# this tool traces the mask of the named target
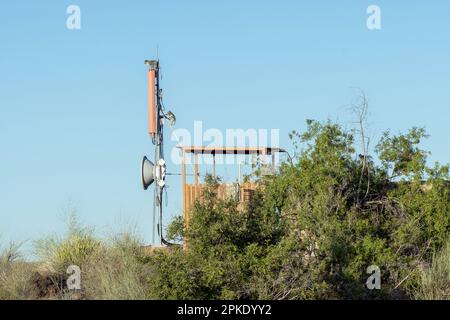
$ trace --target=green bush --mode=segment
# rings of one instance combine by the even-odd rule
[[[384,134],[373,155],[357,155],[353,132],[344,130],[338,123],[321,123],[308,120],[306,133],[291,133],[297,156],[281,166],[280,173],[271,177],[260,177],[260,187],[249,206],[240,213],[234,200],[220,200],[216,196],[217,181],[211,181],[202,201],[195,204],[192,210],[189,230],[180,231],[182,222],[179,218],[169,228],[171,235],[185,236],[188,250],[173,250],[153,256],[152,293],[154,297],[176,299],[242,299],[392,299],[414,297],[413,288],[427,285],[418,268],[446,243],[449,237],[450,221],[450,195],[448,167],[437,164],[432,167],[427,166],[427,153],[419,147],[426,135],[424,129],[414,128],[405,135],[392,136],[388,133]],[[368,277],[366,270],[373,264],[381,269],[381,290],[369,290],[365,284]],[[444,283],[442,274],[448,271],[448,264],[439,264],[440,281]]]

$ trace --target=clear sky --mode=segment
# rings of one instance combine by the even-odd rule
[[[152,146],[147,134],[147,85],[145,59],[155,58],[157,46],[162,67],[165,105],[177,115],[177,128],[193,129],[194,120],[202,120],[204,128],[245,128],[280,129],[281,145],[291,148],[287,135],[291,129],[305,129],[305,119],[350,121],[352,116],[347,107],[355,95],[354,87],[363,88],[370,102],[370,131],[376,139],[383,130],[403,131],[415,125],[425,126],[432,137],[423,145],[432,152],[431,161],[449,162],[450,74],[450,4],[449,0],[421,1],[318,1],[94,1],[80,0],[26,1],[2,1],[0,8],[0,241],[37,239],[50,233],[64,232],[64,216],[68,207],[75,208],[82,222],[102,232],[125,224],[136,224],[146,242],[150,242],[152,193],[141,190],[139,170],[142,154],[153,157]],[[180,178],[169,177],[167,219],[179,213],[181,208]],[[66,29],[67,7],[76,3],[81,9],[81,30]],[[367,30],[367,6],[375,4],[381,8],[381,30]],[[168,162],[169,171],[180,172],[180,168]],[[169,142],[166,149],[169,153],[175,142]]]

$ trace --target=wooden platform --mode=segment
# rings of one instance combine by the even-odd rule
[[[224,200],[229,199],[233,199],[240,203],[239,204],[240,208],[244,208],[245,205],[249,203],[256,188],[256,183],[248,182],[247,183],[237,184],[222,184],[218,185],[217,194],[217,198]],[[184,219],[186,226],[189,224],[189,212],[193,205],[196,200],[200,200],[206,187],[206,184],[187,184],[185,185],[184,212]]]

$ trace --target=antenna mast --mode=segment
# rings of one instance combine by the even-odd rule
[[[164,158],[163,120],[166,116],[163,109],[162,98],[162,91],[160,88],[160,71],[159,60],[146,60],[145,63],[149,67],[148,74],[148,78],[149,104],[148,109],[149,125],[148,129],[151,140],[155,147],[155,164],[153,169],[154,171],[155,184],[153,208],[153,226],[152,241],[155,245],[155,240],[156,228],[159,238],[160,244],[168,244],[163,237],[163,198],[163,194],[165,186],[166,165]],[[156,219],[159,222],[156,224]]]

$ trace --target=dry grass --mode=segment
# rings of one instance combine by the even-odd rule
[[[430,267],[421,270],[421,282],[414,294],[414,298],[421,300],[450,300],[450,241],[439,253],[435,254]]]
[[[125,233],[111,239],[94,254],[85,268],[83,285],[83,288],[87,299],[123,299],[125,300],[146,299],[149,291],[148,284],[148,280],[149,266],[144,263],[145,258],[141,243],[131,233]]]
[[[145,250],[135,233],[129,230],[103,240],[96,238],[92,229],[84,228],[73,217],[69,220],[68,231],[64,237],[50,236],[35,242],[34,249],[39,262],[30,264],[21,258],[19,245],[12,245],[0,251],[0,299],[17,300],[29,299],[148,299],[149,287],[149,267]],[[68,290],[66,281],[69,276],[66,272],[69,265],[78,265],[81,270],[81,290]]]
[[[34,299],[36,296],[36,291],[32,282],[34,272],[33,271],[34,266],[31,264],[24,261],[20,254],[20,245],[14,244],[10,244],[9,246],[1,250],[0,257],[0,300],[27,299]]]
[[[76,265],[81,268],[100,247],[102,243],[94,237],[94,230],[92,229],[82,227],[78,222],[74,216],[70,216],[68,223],[68,233],[62,238],[55,236],[50,236],[39,240],[35,242],[35,250],[38,257],[41,262],[41,269],[54,273],[65,273],[69,265]]]
[[[95,238],[93,230],[81,227],[74,219],[70,219],[68,234],[60,239],[53,237],[46,238],[36,242],[36,250],[42,262],[40,266],[47,273],[53,274],[54,281],[57,286],[57,299],[67,299],[145,299],[148,293],[147,271],[148,267],[144,262],[145,258],[141,243],[132,231],[127,231],[102,241]],[[78,265],[81,270],[81,290],[75,295],[67,290],[65,285],[66,273],[68,265]]]

